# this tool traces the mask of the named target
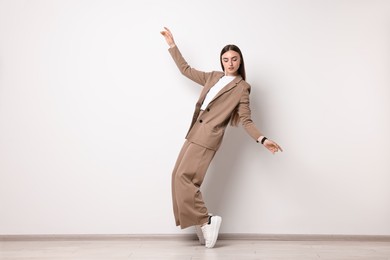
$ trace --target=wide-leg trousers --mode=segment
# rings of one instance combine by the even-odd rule
[[[209,217],[207,208],[204,203],[200,189],[200,187],[203,181],[207,170],[216,152],[217,151],[212,150],[186,140],[179,154],[172,175],[172,192],[173,208],[176,224],[183,229],[195,225],[199,225],[207,223]]]

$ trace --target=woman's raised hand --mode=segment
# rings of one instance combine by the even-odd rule
[[[166,27],[164,27],[164,30],[160,32],[165,38],[166,41],[170,48],[175,47],[176,45],[174,41],[173,35],[172,34],[170,30]]]

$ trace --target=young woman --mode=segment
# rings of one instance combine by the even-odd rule
[[[186,136],[186,140],[180,152],[172,174],[172,191],[173,207],[176,224],[183,229],[195,225],[199,241],[208,248],[214,247],[222,220],[220,216],[212,216],[208,211],[203,200],[200,190],[205,174],[210,163],[221,144],[225,129],[229,123],[236,127],[240,121],[248,134],[256,141],[264,145],[270,152],[275,153],[283,150],[278,144],[264,136],[257,128],[251,119],[251,111],[249,105],[250,86],[245,80],[245,70],[243,57],[239,48],[234,45],[227,45],[221,50],[220,60],[223,71],[202,72],[190,67],[184,59],[175,43],[172,33],[168,28],[164,27],[165,30],[161,32],[169,46],[169,51],[177,66],[183,75],[203,86],[197,103],[190,128]]]

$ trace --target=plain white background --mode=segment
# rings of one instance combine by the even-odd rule
[[[241,127],[228,129],[222,146],[211,166],[202,189],[209,211],[224,217],[221,233],[390,235],[390,129],[389,26],[390,1],[340,0],[213,1],[151,0],[147,1],[63,0],[44,1],[0,0],[0,234],[182,234],[174,225],[170,193],[170,174],[185,136],[200,89],[196,84],[181,76],[167,51],[168,47],[159,32],[164,25],[171,29],[184,56],[192,66],[205,71],[220,70],[219,53],[224,45],[234,43],[241,48],[246,62],[247,80],[252,86],[251,103],[253,119],[261,130],[284,148],[285,152],[274,156],[252,140]]]

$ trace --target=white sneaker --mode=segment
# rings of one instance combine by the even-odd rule
[[[212,248],[215,246],[218,236],[219,230],[222,220],[223,219],[219,216],[211,216],[208,224],[202,226],[201,229],[205,240],[205,244],[206,248]]]

